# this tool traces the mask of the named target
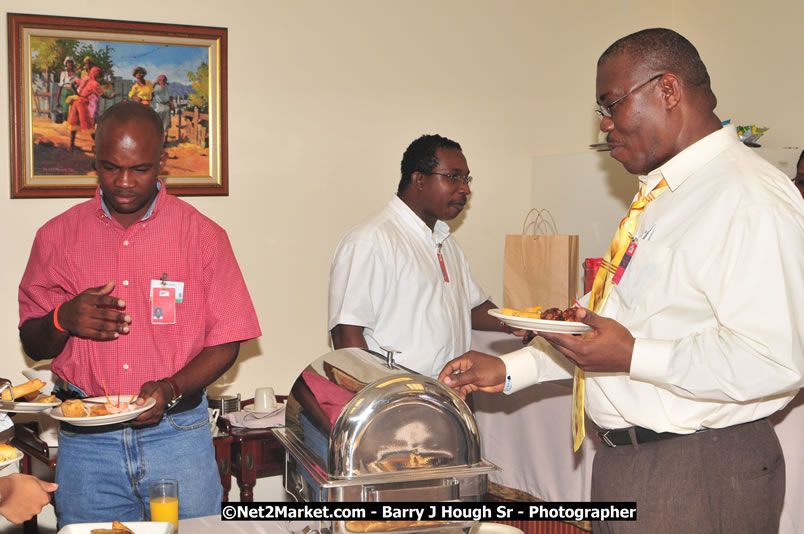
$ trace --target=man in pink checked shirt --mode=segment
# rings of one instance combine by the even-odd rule
[[[59,438],[56,504],[59,526],[79,522],[149,520],[148,482],[162,477],[180,480],[180,518],[219,514],[222,491],[213,452],[204,389],[234,363],[241,343],[261,335],[255,311],[225,231],[184,201],[168,194],[158,177],[166,161],[161,120],[151,108],[127,101],[108,109],[101,118],[96,135],[95,160],[99,186],[94,198],[77,205],[49,221],[38,231],[19,291],[21,340],[26,353],[35,360],[55,358],[51,368],[61,379],[63,388],[82,396],[139,396],[138,407],[153,398],[156,404],[130,422],[99,426],[62,425]]]

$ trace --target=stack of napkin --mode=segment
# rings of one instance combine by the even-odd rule
[[[242,410],[237,412],[232,412],[223,416],[229,420],[232,426],[250,428],[265,428],[282,427],[285,423],[285,404],[279,404],[276,410],[266,413],[262,413]]]

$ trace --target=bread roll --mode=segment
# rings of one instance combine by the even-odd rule
[[[7,444],[0,444],[0,461],[4,461],[11,460],[16,458],[18,453],[16,449],[12,446]]]

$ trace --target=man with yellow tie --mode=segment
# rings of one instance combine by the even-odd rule
[[[576,376],[573,425],[576,450],[583,437],[585,411],[601,440],[593,466],[592,499],[596,501],[637,501],[638,522],[595,522],[595,533],[777,532],[784,494],[784,458],[768,416],[787,406],[803,384],[804,203],[787,177],[738,141],[734,127],[723,127],[714,112],[717,101],[706,69],[695,47],[682,36],[668,29],[648,29],[625,37],[612,44],[598,60],[596,94],[601,122],[613,158],[639,177],[640,189],[616,232],[579,319],[593,329],[583,336],[541,333],[542,342],[499,358],[471,351],[446,365],[439,378],[463,395],[475,390],[513,392],[536,383]]]

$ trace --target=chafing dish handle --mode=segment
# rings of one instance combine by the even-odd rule
[[[460,482],[454,478],[448,480],[442,480],[440,485],[435,486],[419,487],[414,486],[402,488],[390,488],[385,484],[363,486],[364,502],[434,502],[459,500],[460,496]]]

